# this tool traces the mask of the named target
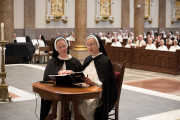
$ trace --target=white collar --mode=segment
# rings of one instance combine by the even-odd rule
[[[99,52],[98,54],[94,56],[92,54],[92,58],[94,58],[102,54],[102,52]]]
[[[58,55],[58,58],[61,60],[69,60],[73,57],[72,56],[68,54],[68,57],[65,58],[59,56],[61,55]]]

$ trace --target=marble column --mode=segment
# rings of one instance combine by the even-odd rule
[[[163,0],[159,0],[159,32],[161,32],[161,28],[162,29],[166,27],[166,18],[165,20],[166,16],[166,2]]]
[[[24,28],[26,29],[31,28],[35,28],[35,0],[24,0]]]
[[[14,41],[14,0],[0,0],[1,1],[0,5],[1,13],[0,11],[1,15],[0,13],[1,18],[0,22],[4,23],[4,40],[7,41],[9,42],[7,43],[13,43]]]
[[[122,7],[121,12],[122,10],[121,14],[122,12],[121,17],[121,25],[123,32],[127,29],[125,28],[129,28],[130,24],[130,0],[122,0]]]
[[[144,0],[134,0],[134,37],[138,37],[140,34],[144,36],[144,13],[145,15],[144,11],[145,12],[144,8],[144,4],[145,4]],[[137,7],[138,4],[140,4],[140,8]]]
[[[87,35],[87,0],[75,0],[75,45],[73,50],[80,51],[88,50],[87,49],[85,43],[85,42]]]

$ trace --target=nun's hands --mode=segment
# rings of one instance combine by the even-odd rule
[[[58,75],[67,74],[75,73],[71,70],[62,70],[58,72]]]
[[[80,78],[86,82],[84,83],[91,85],[95,85],[95,83],[90,79],[89,78],[84,76],[83,78]]]

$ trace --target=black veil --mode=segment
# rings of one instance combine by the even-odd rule
[[[26,43],[29,42],[31,42],[30,38],[27,34],[26,39]]]
[[[97,39],[99,43],[100,47],[99,46],[99,51],[103,53],[103,54],[107,56],[107,55],[102,42],[99,36],[98,35],[94,35]]]
[[[44,42],[45,46],[47,46],[45,39],[46,38],[42,35],[41,34],[41,38]]]
[[[53,44],[53,52],[52,57],[57,58],[57,57],[59,54],[55,49],[54,44],[57,39],[64,39],[67,43],[67,40],[63,37],[58,37],[54,39]],[[69,54],[69,46],[67,46],[67,54]]]

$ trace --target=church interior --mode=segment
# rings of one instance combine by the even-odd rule
[[[180,0],[0,0],[0,21],[1,25],[0,34],[0,64],[1,68],[0,77],[0,120],[43,120],[42,115],[42,99],[53,101],[51,108],[52,114],[48,110],[46,120],[86,120],[82,112],[77,112],[81,108],[77,106],[81,101],[90,100],[94,97],[100,99],[100,106],[105,104],[103,100],[105,95],[105,86],[101,79],[109,73],[110,69],[114,70],[113,77],[111,77],[109,84],[113,83],[111,78],[115,81],[116,85],[108,88],[117,88],[118,97],[113,107],[108,114],[108,119],[119,120],[180,120]],[[79,94],[74,91],[66,92],[70,89],[66,86],[56,84],[56,80],[52,85],[52,81],[48,83],[45,79],[46,70],[53,71],[52,62],[54,58],[63,60],[62,65],[59,71],[70,70],[67,61],[73,58],[78,60],[83,68],[86,63],[88,56],[93,56],[89,66],[93,64],[96,70],[90,69],[96,71],[96,75],[99,76],[98,80],[102,82],[102,87],[93,80],[92,84],[86,83],[77,85],[78,87],[73,86],[74,90],[78,89]],[[109,69],[104,69],[107,64],[103,64],[104,60],[98,66],[96,60],[103,53],[110,62]],[[67,59],[61,58],[60,51],[67,47],[66,54],[71,57]],[[97,108],[94,112],[88,120],[94,120],[98,118],[95,117]],[[58,47],[59,39],[63,39],[65,46]],[[74,105],[74,113],[69,112],[71,101]],[[95,56],[93,51],[97,45],[99,53]],[[86,70],[84,67],[84,75],[90,78],[90,73],[86,75]],[[96,44],[87,43],[93,38]],[[103,75],[99,75],[99,70],[105,71]],[[58,110],[58,105],[61,100],[62,105]],[[56,117],[56,108],[60,115]],[[52,90],[48,91],[49,86],[52,86]],[[100,91],[92,92],[95,88]],[[54,57],[56,51],[59,56]],[[117,65],[121,69],[116,70]],[[72,119],[72,113],[76,117]],[[89,94],[85,93],[87,88]],[[90,85],[87,87],[83,84]],[[75,96],[73,99],[70,95]],[[110,96],[107,101],[111,100]],[[63,91],[66,87],[67,90]],[[61,89],[63,93],[60,93]]]

